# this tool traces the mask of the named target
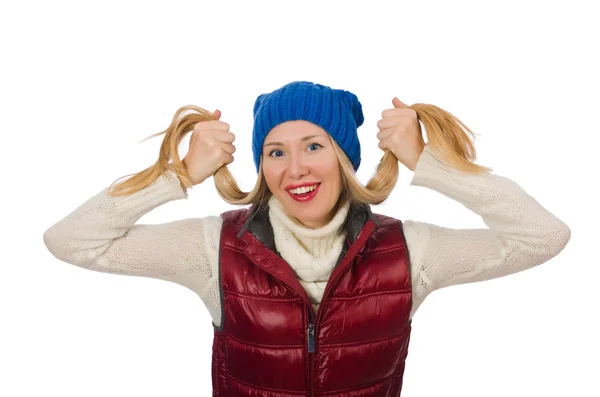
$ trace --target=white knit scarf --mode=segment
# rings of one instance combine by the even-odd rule
[[[297,219],[288,216],[280,202],[273,195],[269,201],[269,215],[274,235],[274,240],[276,248],[286,262],[291,266],[311,300],[313,307],[317,310],[327,282],[341,252],[346,235],[345,231],[342,227],[348,213],[349,206],[348,202],[339,207],[337,212],[329,223],[317,229],[308,228],[299,223]]]

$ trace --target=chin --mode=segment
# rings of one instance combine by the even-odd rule
[[[317,211],[307,208],[299,208],[292,203],[292,207],[290,211],[294,217],[303,222],[307,222],[314,223],[314,222],[324,218],[326,215],[326,211]]]
[[[327,208],[322,204],[318,204],[314,207],[309,207],[309,206],[298,208],[297,202],[291,202],[292,208],[290,208],[290,213],[301,223],[307,227],[314,228],[319,228],[323,226],[327,223],[327,219],[333,207],[326,206]],[[313,208],[317,208],[318,205],[318,210]]]
[[[331,201],[328,196],[328,189],[324,189],[319,191],[315,197],[311,200],[306,202],[299,202],[290,197],[288,192],[282,189],[283,197],[280,196],[279,199],[286,209],[286,212],[306,227],[317,228],[326,225],[328,217],[336,204],[337,200],[332,202]],[[324,187],[321,184],[321,189]]]

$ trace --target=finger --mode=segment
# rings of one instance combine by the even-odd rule
[[[222,149],[226,152],[230,154],[233,154],[236,150],[235,146],[232,144],[224,142],[219,141],[218,143],[221,148]]]
[[[397,117],[411,117],[415,112],[415,111],[407,107],[403,107],[401,108],[394,108],[386,109],[382,112],[381,116],[382,118]]]
[[[385,139],[387,140],[380,141],[378,144],[378,148],[382,150],[383,151],[390,150],[390,143],[391,143],[389,139]]]
[[[229,131],[230,127],[231,126],[227,123],[219,120],[211,120],[207,121],[201,122],[195,124],[195,130],[200,130],[198,129],[207,130],[216,130]]]
[[[231,154],[227,153],[226,153],[224,157],[224,163],[223,165],[232,163],[234,161],[234,157]]]
[[[215,139],[221,142],[224,142],[230,144],[235,140],[235,134],[229,131],[215,130],[213,130],[212,134]]]
[[[380,119],[377,123],[377,127],[381,130],[392,127],[398,124],[401,120],[401,118],[395,117],[385,117],[387,118]]]
[[[219,120],[221,116],[221,111],[217,109],[216,108],[215,112],[213,112],[212,116],[214,120]]]
[[[394,97],[392,101],[393,104],[395,108],[400,108],[407,107],[407,105],[402,102],[396,97]]]
[[[397,140],[396,140],[394,135],[391,135],[386,138],[382,140],[379,142],[378,147],[383,150],[389,149],[391,152],[393,147],[397,147]]]
[[[215,120],[216,121],[211,121],[215,123],[213,128],[220,130],[227,131],[231,130],[230,129],[230,125],[228,123],[218,120],[219,121]]]
[[[382,141],[383,140],[389,137],[394,131],[394,129],[392,128],[386,128],[388,129],[384,129],[378,132],[376,136],[378,140]]]

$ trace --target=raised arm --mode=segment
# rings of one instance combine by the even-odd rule
[[[174,282],[195,291],[206,304],[214,319],[217,314],[211,303],[215,294],[215,273],[213,267],[217,259],[209,257],[217,251],[214,246],[218,245],[221,220],[218,216],[186,219],[160,224],[147,225],[135,224],[142,216],[158,206],[174,200],[187,199],[187,195],[175,173],[167,170],[167,177],[160,177],[146,188],[128,196],[111,197],[105,188],[48,229],[43,236],[46,247],[59,260],[84,268],[101,272],[133,276],[149,277]]]
[[[569,240],[571,232],[567,225],[547,210],[516,183],[510,179],[487,172],[482,174],[469,174],[453,169],[437,159],[427,145],[418,161],[411,185],[426,187],[439,192],[461,203],[467,208],[481,216],[488,229],[452,229],[421,222],[405,221],[404,227],[411,258],[414,294],[413,312],[419,306],[428,294],[435,290],[448,286],[497,278],[531,268],[547,261],[561,252]]]

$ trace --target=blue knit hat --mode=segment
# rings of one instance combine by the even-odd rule
[[[361,160],[360,145],[356,129],[363,124],[364,120],[361,104],[356,95],[348,91],[336,89],[306,81],[296,81],[287,84],[273,92],[259,95],[254,103],[254,123],[252,141],[252,147],[256,168],[258,173],[264,141],[271,129],[284,122],[294,120],[303,120],[311,122],[321,127],[334,139],[351,161],[355,171],[359,168]]]

